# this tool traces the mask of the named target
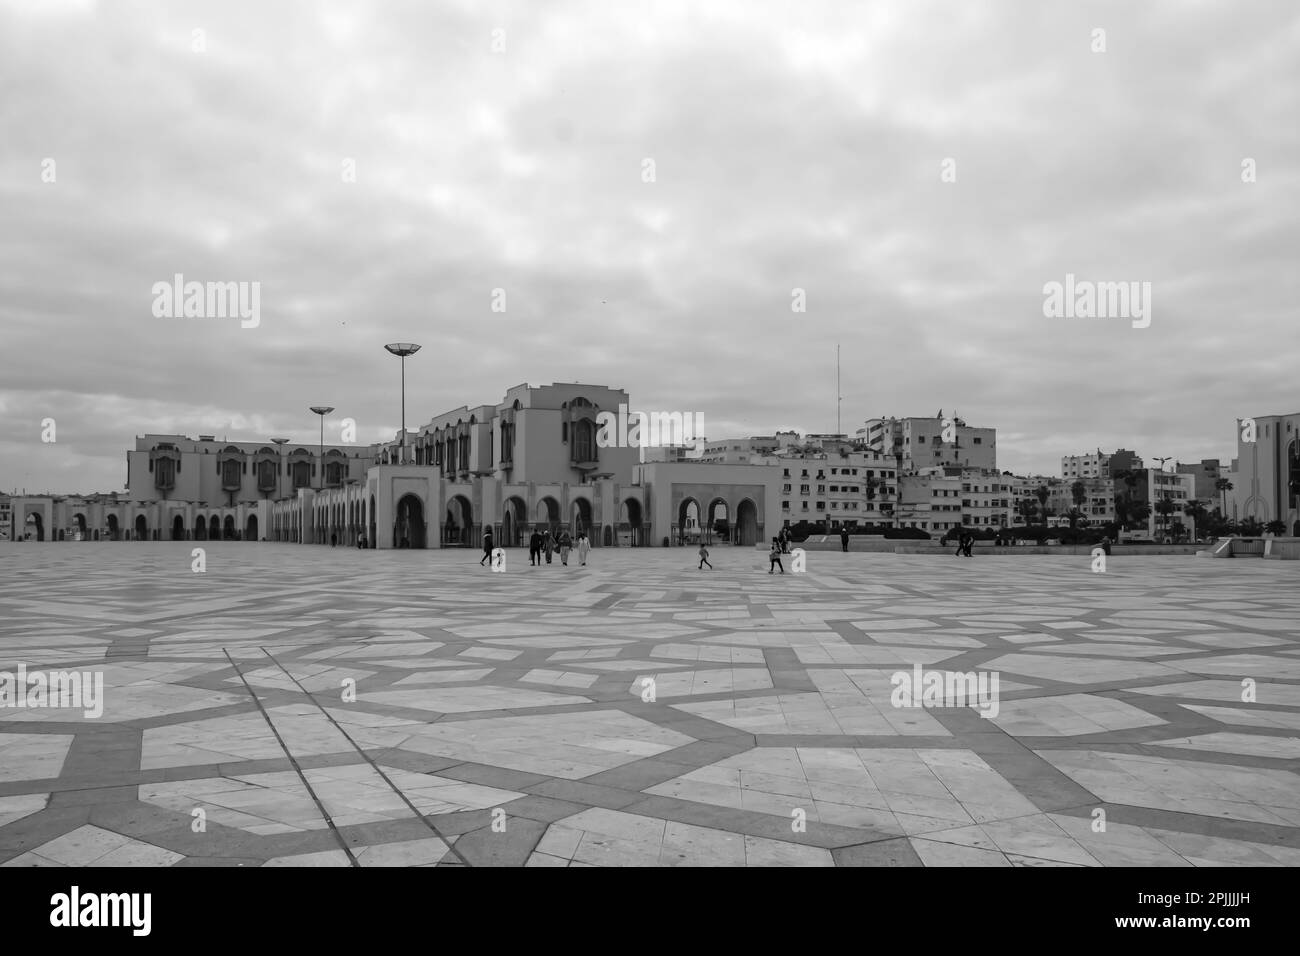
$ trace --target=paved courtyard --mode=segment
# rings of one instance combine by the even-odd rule
[[[0,672],[92,671],[103,675],[102,715],[71,707],[0,707],[0,862],[4,865],[494,865],[1105,866],[1300,865],[1300,563],[1112,556],[1106,574],[1092,574],[1090,557],[946,557],[809,552],[807,573],[768,576],[763,552],[715,547],[713,571],[698,572],[690,549],[595,549],[589,567],[527,566],[526,552],[509,551],[506,573],[491,573],[468,551],[364,551],[267,544],[206,543],[206,572],[193,572],[190,543],[0,545]],[[997,716],[969,707],[893,707],[891,674],[921,670],[997,674]]]

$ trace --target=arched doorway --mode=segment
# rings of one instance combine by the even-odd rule
[[[206,517],[200,515],[196,517],[193,530],[194,540],[199,541],[205,541],[208,539]]]
[[[555,499],[549,496],[545,496],[538,501],[535,512],[535,521],[539,530],[550,530],[557,534],[560,521],[560,511],[558,503]]]
[[[472,546],[473,522],[472,508],[468,499],[461,495],[457,495],[448,500],[445,518],[443,540],[444,545],[459,546]]]
[[[689,497],[683,499],[679,507],[676,531],[676,544],[689,544],[698,541],[701,531],[701,509],[695,498]]]
[[[369,501],[368,512],[364,517],[368,529],[367,534],[367,542],[369,550],[377,547],[377,541],[376,537],[377,529],[375,518],[376,510],[375,496],[371,495]]]
[[[394,534],[395,544],[400,547],[405,540],[407,548],[422,549],[426,548],[425,531],[426,527],[421,500],[415,494],[407,493],[398,502]]]
[[[85,517],[83,513],[77,513],[74,517],[74,521],[77,528],[77,533],[79,540],[85,541],[89,539],[87,531],[87,526]]]
[[[257,541],[259,536],[258,533],[258,519],[256,515],[250,514],[247,519],[245,531],[245,540],[252,541]]]
[[[725,499],[715,498],[709,503],[703,529],[704,540],[710,544],[716,541],[720,543],[729,543],[732,539],[729,509]]]
[[[185,536],[184,517],[178,514],[173,517],[171,536],[172,540],[184,540]]]
[[[28,529],[23,532],[32,534],[36,541],[45,541],[45,532],[42,514],[38,512],[31,512],[25,520],[25,525]]]
[[[755,546],[758,542],[758,525],[757,508],[754,502],[747,498],[738,505],[735,525],[735,543],[741,546]]]
[[[503,529],[501,547],[521,547],[523,542],[522,538],[527,526],[527,513],[526,504],[520,497],[510,497],[504,502],[503,515]]]
[[[234,540],[236,535],[236,527],[234,517],[228,514],[224,519],[223,536],[223,540]]]
[[[221,526],[218,516],[214,514],[209,517],[208,540],[220,540],[221,534]]]
[[[584,497],[577,497],[571,502],[570,532],[575,538],[579,532],[586,532],[590,538],[592,534],[592,508],[589,500]]]
[[[136,540],[148,540],[148,523],[144,515],[138,515],[134,524]]]
[[[118,519],[114,513],[107,516],[107,524],[111,540],[120,540],[120,529]]]
[[[622,504],[621,522],[618,531],[620,545],[625,539],[629,546],[636,547],[643,546],[642,510],[640,501],[634,498],[626,498]]]
[[[602,544],[604,547],[608,547],[612,546],[613,534],[611,526],[607,524],[603,527]]]

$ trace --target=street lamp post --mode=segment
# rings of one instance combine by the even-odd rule
[[[325,415],[334,411],[334,407],[324,406],[313,406],[309,409],[320,416],[320,444],[319,449],[320,457],[318,491],[323,490],[324,474],[323,443],[323,424]]]
[[[402,385],[401,399],[402,417],[402,424],[401,437],[399,443],[399,463],[405,464],[405,401],[404,368],[405,357],[413,354],[421,348],[419,344],[407,343],[393,343],[384,346],[386,350],[402,359],[401,381]]]

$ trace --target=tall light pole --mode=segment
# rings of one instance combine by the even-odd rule
[[[404,368],[405,357],[413,354],[421,348],[419,344],[407,343],[393,343],[384,346],[387,351],[400,357],[402,361],[401,379],[402,383],[402,427],[399,445],[399,463],[405,464],[405,401]]]
[[[323,490],[324,474],[323,443],[323,424],[325,415],[335,410],[334,407],[324,406],[313,406],[309,409],[320,416],[320,457],[318,491]]]

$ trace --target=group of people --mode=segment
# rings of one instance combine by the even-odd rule
[[[975,539],[974,534],[967,530],[962,529],[959,534],[957,539],[958,543],[957,549],[953,556],[961,556],[972,557],[972,550]]]
[[[585,566],[591,545],[588,537],[585,531],[579,531],[574,539],[567,530],[562,530],[556,535],[549,529],[542,531],[534,530],[529,539],[530,566],[541,566],[544,555],[546,564],[552,564],[553,554],[558,551],[562,564],[567,566],[571,551],[576,547],[581,567]],[[479,564],[491,566],[493,552],[495,548],[492,531],[489,527],[483,535],[483,557]]]

